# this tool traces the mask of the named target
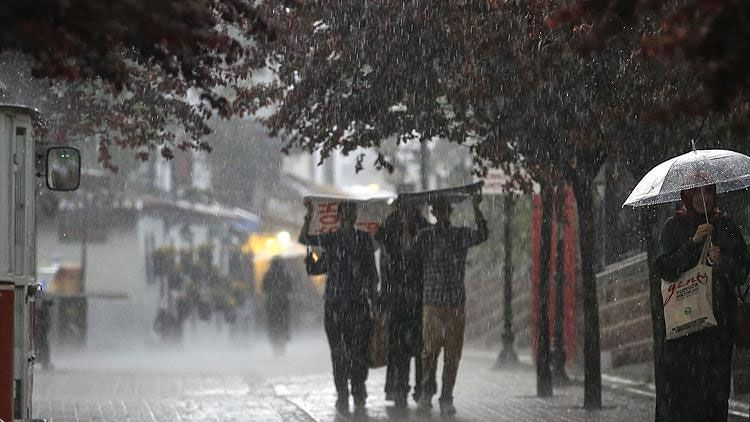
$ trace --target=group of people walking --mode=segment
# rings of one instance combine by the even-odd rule
[[[465,292],[464,275],[468,249],[487,240],[489,233],[487,223],[480,209],[481,195],[473,195],[472,200],[476,224],[475,228],[452,226],[451,221],[452,205],[448,198],[439,196],[429,201],[437,223],[431,225],[420,213],[421,204],[397,199],[393,210],[374,236],[355,227],[358,212],[356,203],[346,201],[338,203],[337,214],[340,225],[335,231],[314,235],[308,233],[313,212],[312,203],[307,203],[308,211],[299,237],[300,243],[326,248],[327,280],[324,296],[325,304],[324,324],[331,352],[334,381],[337,393],[336,409],[348,412],[350,394],[357,408],[365,407],[367,395],[366,383],[369,367],[373,312],[382,312],[387,321],[388,333],[387,370],[385,391],[386,399],[394,402],[397,408],[406,408],[410,390],[409,380],[412,358],[415,363],[415,383],[412,396],[422,412],[432,408],[432,398],[437,392],[436,370],[438,357],[442,349],[444,356],[444,364],[439,402],[441,413],[454,415],[453,392],[463,345]],[[377,249],[381,250],[380,273],[377,269],[375,254]]]
[[[468,249],[487,240],[490,231],[480,209],[481,195],[473,195],[476,228],[456,227],[451,224],[452,203],[447,199],[439,197],[429,201],[436,223],[431,225],[420,213],[420,204],[397,200],[394,208],[374,236],[355,227],[358,211],[355,202],[339,202],[337,214],[340,225],[335,231],[314,235],[308,234],[313,211],[311,202],[299,239],[301,243],[325,248],[327,255],[327,282],[325,290],[325,329],[331,351],[334,381],[338,397],[336,404],[338,411],[348,411],[350,394],[356,407],[365,407],[373,313],[376,309],[385,315],[388,331],[387,370],[385,388],[386,400],[394,401],[397,408],[406,408],[410,391],[420,410],[427,411],[432,407],[432,398],[438,392],[436,370],[438,354],[445,353],[439,402],[441,413],[454,414],[453,392],[463,345],[465,292],[464,275]],[[656,421],[727,421],[738,296],[737,287],[746,282],[750,267],[750,253],[738,227],[727,214],[719,209],[715,184],[683,191],[675,215],[666,221],[660,239],[660,250],[653,269],[664,284],[674,283],[702,259],[711,267],[712,304],[716,325],[681,337],[665,340],[664,330],[657,334],[655,346]],[[413,392],[408,382],[413,358],[416,376]],[[381,249],[380,273],[376,268],[376,249]],[[656,316],[663,309],[653,309]]]

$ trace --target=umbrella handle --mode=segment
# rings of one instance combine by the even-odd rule
[[[706,204],[704,192],[704,188],[701,186],[700,190],[701,194],[701,197],[704,209],[704,215],[706,219],[706,223],[709,224],[710,224],[707,207]]]
[[[707,263],[708,253],[709,247],[711,244],[711,240],[710,236],[705,239],[699,260],[699,264],[704,265]]]

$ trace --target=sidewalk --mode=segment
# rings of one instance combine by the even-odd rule
[[[320,366],[302,375],[287,372],[275,377],[239,368],[237,374],[230,371],[203,373],[198,369],[188,372],[158,372],[143,369],[113,370],[76,368],[36,372],[34,410],[35,416],[45,418],[50,422],[152,422],[156,421],[277,422],[412,421],[442,420],[436,405],[429,416],[417,413],[415,403],[410,402],[407,412],[399,412],[383,400],[384,369],[372,370],[368,382],[369,395],[366,412],[341,415],[334,412],[335,393],[324,356],[316,356],[314,361],[320,361]],[[458,422],[551,421],[574,422],[653,421],[653,398],[648,386],[609,376],[604,377],[603,410],[587,411],[582,408],[583,398],[582,384],[577,380],[568,386],[554,388],[554,397],[542,399],[536,397],[536,376],[533,367],[524,364],[515,369],[491,370],[496,355],[490,352],[467,350],[461,363],[455,394],[455,403],[459,414],[449,419]],[[734,411],[745,411],[745,417],[731,416],[730,421],[747,420],[747,405],[739,404]],[[299,360],[299,356],[289,356],[289,360]]]

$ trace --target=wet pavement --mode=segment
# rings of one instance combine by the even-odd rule
[[[253,421],[284,422],[404,421],[449,420],[458,422],[491,421],[653,421],[653,395],[648,386],[607,377],[603,395],[604,409],[597,411],[582,410],[583,390],[579,383],[556,388],[554,397],[543,399],[535,397],[535,372],[528,366],[502,370],[491,370],[495,355],[489,352],[467,350],[461,363],[455,398],[458,415],[448,418],[441,417],[436,401],[431,414],[418,414],[415,402],[410,401],[408,411],[398,411],[383,396],[384,368],[372,370],[368,382],[369,397],[365,411],[342,414],[334,410],[335,392],[330,375],[325,345],[317,340],[293,346],[285,356],[276,356],[270,351],[255,350],[243,355],[241,350],[179,354],[174,351],[97,354],[80,354],[60,359],[54,371],[35,371],[34,414],[51,422]],[[732,421],[747,420],[747,404],[734,402]]]

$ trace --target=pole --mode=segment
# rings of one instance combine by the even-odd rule
[[[514,347],[514,340],[515,338],[512,327],[513,313],[512,307],[513,291],[512,280],[513,282],[513,236],[512,229],[514,217],[514,199],[511,193],[508,193],[505,199],[504,206],[504,258],[503,273],[504,277],[503,284],[503,305],[504,327],[502,339],[502,349],[497,358],[495,368],[517,364],[518,362],[518,357]]]

